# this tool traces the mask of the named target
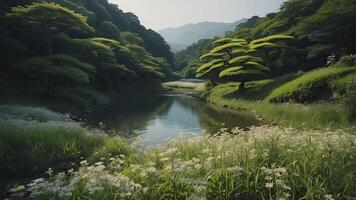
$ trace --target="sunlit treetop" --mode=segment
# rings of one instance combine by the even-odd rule
[[[295,38],[293,36],[285,35],[272,35],[270,36],[269,36],[261,38],[251,41],[250,45],[257,45],[263,43],[269,43],[273,44],[270,42],[273,42],[287,40]]]
[[[263,62],[263,59],[258,57],[247,55],[243,55],[245,56],[239,56],[234,58],[229,61],[230,64],[235,64],[241,62],[250,61],[259,62]]]
[[[230,43],[236,43],[247,44],[247,41],[245,39],[229,38],[220,38],[222,39],[215,40],[213,43],[214,46],[218,46],[223,45]]]
[[[49,34],[54,33],[63,32],[70,33],[68,32],[89,33],[94,32],[94,29],[88,25],[87,21],[87,17],[81,15],[60,5],[53,3],[35,3],[22,7],[14,7],[7,15],[7,17],[16,19],[21,21],[24,26],[39,25],[42,27],[45,32]]]
[[[211,61],[200,66],[197,70],[198,74],[199,73],[211,67],[216,64],[223,63],[223,59],[215,59]]]
[[[231,50],[232,49],[238,47],[243,47],[243,44],[242,44],[238,42],[232,42],[234,43],[230,43],[223,45],[215,47],[212,51],[211,49],[211,53],[218,53]]]
[[[212,53],[208,52],[210,53],[205,54],[198,58],[201,60],[212,58],[220,57],[226,55],[223,53]]]

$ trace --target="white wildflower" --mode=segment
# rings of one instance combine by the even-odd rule
[[[335,199],[331,196],[333,195],[328,194],[326,195],[324,195],[325,200],[333,200]]]
[[[274,184],[273,182],[267,182],[265,185],[265,187],[269,189],[273,188]]]

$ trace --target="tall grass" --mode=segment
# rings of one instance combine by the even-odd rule
[[[45,108],[17,106],[8,106],[0,106],[0,169],[0,177],[5,178],[22,178],[40,175],[49,168],[57,170],[68,169],[77,166],[80,160],[84,158],[93,160],[99,160],[101,155],[114,154],[125,154],[130,151],[130,147],[123,138],[111,138],[97,131],[86,128],[77,123],[70,121],[69,117],[49,110]],[[116,147],[112,147],[111,143],[115,143]]]
[[[285,129],[274,127],[253,128],[249,131],[221,129],[214,137],[204,135],[191,138],[177,138],[161,146],[149,149],[142,153],[131,156],[113,156],[107,160],[90,165],[86,161],[82,161],[79,169],[56,174],[49,170],[50,178],[46,179],[38,179],[25,186],[19,186],[13,189],[12,199],[26,198],[29,194],[33,199],[85,199],[89,200],[100,199],[214,199],[270,199],[355,199],[355,167],[356,161],[355,154],[356,150],[354,136],[341,132],[300,131],[292,129]]]
[[[32,107],[28,106],[10,105],[0,105],[0,119],[3,120],[17,119],[28,120],[32,120],[41,122],[54,121],[69,121],[69,117],[66,115],[52,111],[44,107]]]

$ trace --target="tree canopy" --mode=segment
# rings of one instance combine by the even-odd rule
[[[253,40],[249,44],[245,39],[227,38],[216,39],[212,44],[214,46],[211,51],[199,57],[202,60],[206,62],[196,69],[197,78],[203,77],[207,77],[212,83],[216,77],[221,78],[229,77],[230,80],[240,81],[240,90],[244,89],[244,85],[246,81],[258,79],[263,77],[267,74],[271,72],[271,69],[263,63],[270,63],[271,56],[269,52],[277,50],[281,52],[281,48],[289,46],[276,43],[285,40],[292,39],[293,37],[285,35],[273,35]],[[260,51],[264,51],[263,55],[267,55],[263,60]]]
[[[41,88],[48,96],[54,96],[63,88],[69,86],[77,87],[78,86],[102,91],[111,96],[116,96],[133,88],[145,86],[158,87],[161,81],[174,78],[178,75],[173,73],[171,67],[173,60],[169,47],[161,36],[155,32],[144,27],[133,13],[125,13],[117,5],[111,4],[104,0],[49,0],[45,2],[32,0],[16,1],[5,0],[0,2],[0,25],[1,31],[0,35],[2,48],[0,48],[0,71],[1,77],[7,77],[8,84],[21,84],[25,86],[29,83]]]

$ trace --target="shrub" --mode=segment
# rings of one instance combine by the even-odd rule
[[[65,87],[67,88],[61,88],[59,97],[60,96],[65,97],[69,102],[73,102],[79,105],[85,101],[84,105],[90,103],[94,104],[95,105],[102,105],[106,104],[110,101],[110,97],[94,89],[88,88],[76,87],[78,88],[69,88]],[[71,95],[69,94],[75,94],[75,95],[80,97],[79,101],[73,101],[73,98],[71,101]]]
[[[89,104],[89,100],[82,96],[78,94],[68,91],[61,91],[58,95],[58,97],[66,102],[79,107],[80,109],[87,110],[90,108]]]
[[[338,99],[347,106],[351,112],[351,118],[355,119],[356,117],[356,74],[354,73],[343,78],[335,80],[331,83],[332,85],[333,90],[337,96]]]
[[[339,66],[356,66],[356,55],[351,54],[343,57],[342,57],[336,65]]]
[[[330,81],[348,74],[356,71],[356,67],[329,67],[315,70],[307,73],[285,84],[280,87],[273,90],[267,98],[268,101],[273,102],[286,102],[291,100],[298,102],[309,102],[325,98],[329,98],[332,94],[330,83]]]

